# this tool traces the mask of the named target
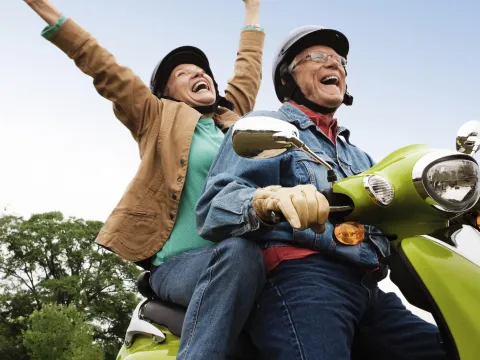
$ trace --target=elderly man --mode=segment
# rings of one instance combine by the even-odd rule
[[[394,293],[384,293],[376,284],[385,277],[387,272],[383,260],[390,254],[389,241],[374,228],[368,225],[358,226],[361,234],[364,229],[364,236],[358,238],[354,245],[336,236],[334,226],[327,221],[328,203],[320,192],[329,187],[326,169],[299,150],[286,152],[274,158],[255,160],[241,158],[233,152],[230,133],[226,138],[212,167],[196,210],[198,230],[201,236],[215,241],[241,236],[261,244],[268,275],[267,283],[249,322],[249,330],[254,343],[260,351],[262,359],[347,360],[352,358],[385,359],[445,359],[446,355],[438,340],[438,329],[409,312]],[[373,163],[371,157],[350,142],[350,131],[336,124],[335,113],[341,104],[351,105],[353,100],[346,87],[346,69],[349,46],[347,38],[341,32],[316,26],[307,26],[295,29],[281,46],[273,66],[273,79],[277,96],[284,105],[276,112],[256,111],[247,116],[270,116],[294,124],[299,130],[301,139],[315,152],[332,165],[338,179],[357,174],[371,167]],[[271,223],[271,211],[282,212],[287,221],[277,225]]]

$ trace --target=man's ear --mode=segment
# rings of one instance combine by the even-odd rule
[[[281,79],[281,81],[282,85],[286,85],[286,81],[283,79]]]

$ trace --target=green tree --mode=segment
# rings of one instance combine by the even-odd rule
[[[27,219],[18,216],[4,215],[0,217],[0,318],[6,326],[3,332],[8,334],[9,343],[16,338],[16,348],[22,350],[22,340],[18,337],[26,328],[28,321],[20,321],[28,318],[33,311],[42,309],[46,304],[74,305],[84,314],[86,321],[94,325],[94,340],[102,346],[107,360],[114,359],[124,335],[137,300],[135,293],[135,282],[140,270],[133,264],[124,261],[116,255],[95,244],[94,240],[102,224],[101,222],[72,218],[65,218],[59,211],[41,214],[35,214]],[[24,360],[19,355],[15,360]]]
[[[92,328],[85,320],[84,314],[77,310],[75,306],[71,305],[67,306],[63,305],[46,305],[40,310],[35,310],[30,316],[30,325],[24,336],[24,345],[27,348],[32,360],[104,360],[104,354],[100,346],[93,343]]]
[[[22,338],[19,326],[14,324],[9,324],[4,320],[0,318],[0,359],[5,360],[29,360],[25,349],[22,342]]]

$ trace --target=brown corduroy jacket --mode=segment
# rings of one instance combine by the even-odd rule
[[[105,49],[88,33],[72,20],[68,19],[60,28],[51,41],[74,61],[80,70],[93,78],[94,86],[100,95],[113,102],[115,115],[130,131],[138,144],[141,160],[138,171],[99,233],[95,242],[110,249],[126,260],[138,262],[149,258],[160,250],[169,237],[175,222],[188,164],[188,157],[193,133],[201,114],[184,103],[161,99],[154,96],[146,85],[127,67],[118,64],[113,56]],[[240,42],[234,69],[234,77],[230,79],[224,96],[235,105],[234,112],[220,106],[214,115],[214,119],[218,127],[225,130],[232,126],[243,114],[253,110],[261,79],[262,53],[265,33],[254,30],[244,30],[241,34]]]

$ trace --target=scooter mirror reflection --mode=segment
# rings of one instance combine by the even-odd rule
[[[299,138],[299,133],[297,128],[293,125],[287,122],[274,118],[263,116],[257,116],[255,117],[249,117],[241,119],[234,125],[232,135],[232,145],[235,152],[242,157],[253,158],[271,158],[281,154],[293,146],[301,148],[303,144]]]
[[[300,140],[299,131],[295,126],[285,121],[270,117],[261,116],[243,118],[237,121],[233,128],[232,137],[232,146],[234,150],[239,156],[256,159],[276,157],[291,148],[296,148],[306,153],[325,167],[328,171],[327,176],[330,183],[336,182],[337,178],[332,166],[312,151]]]
[[[457,135],[456,142],[456,148],[459,152],[471,155],[473,156],[479,150],[480,146],[480,121],[476,120],[472,120],[465,123],[459,128]]]

